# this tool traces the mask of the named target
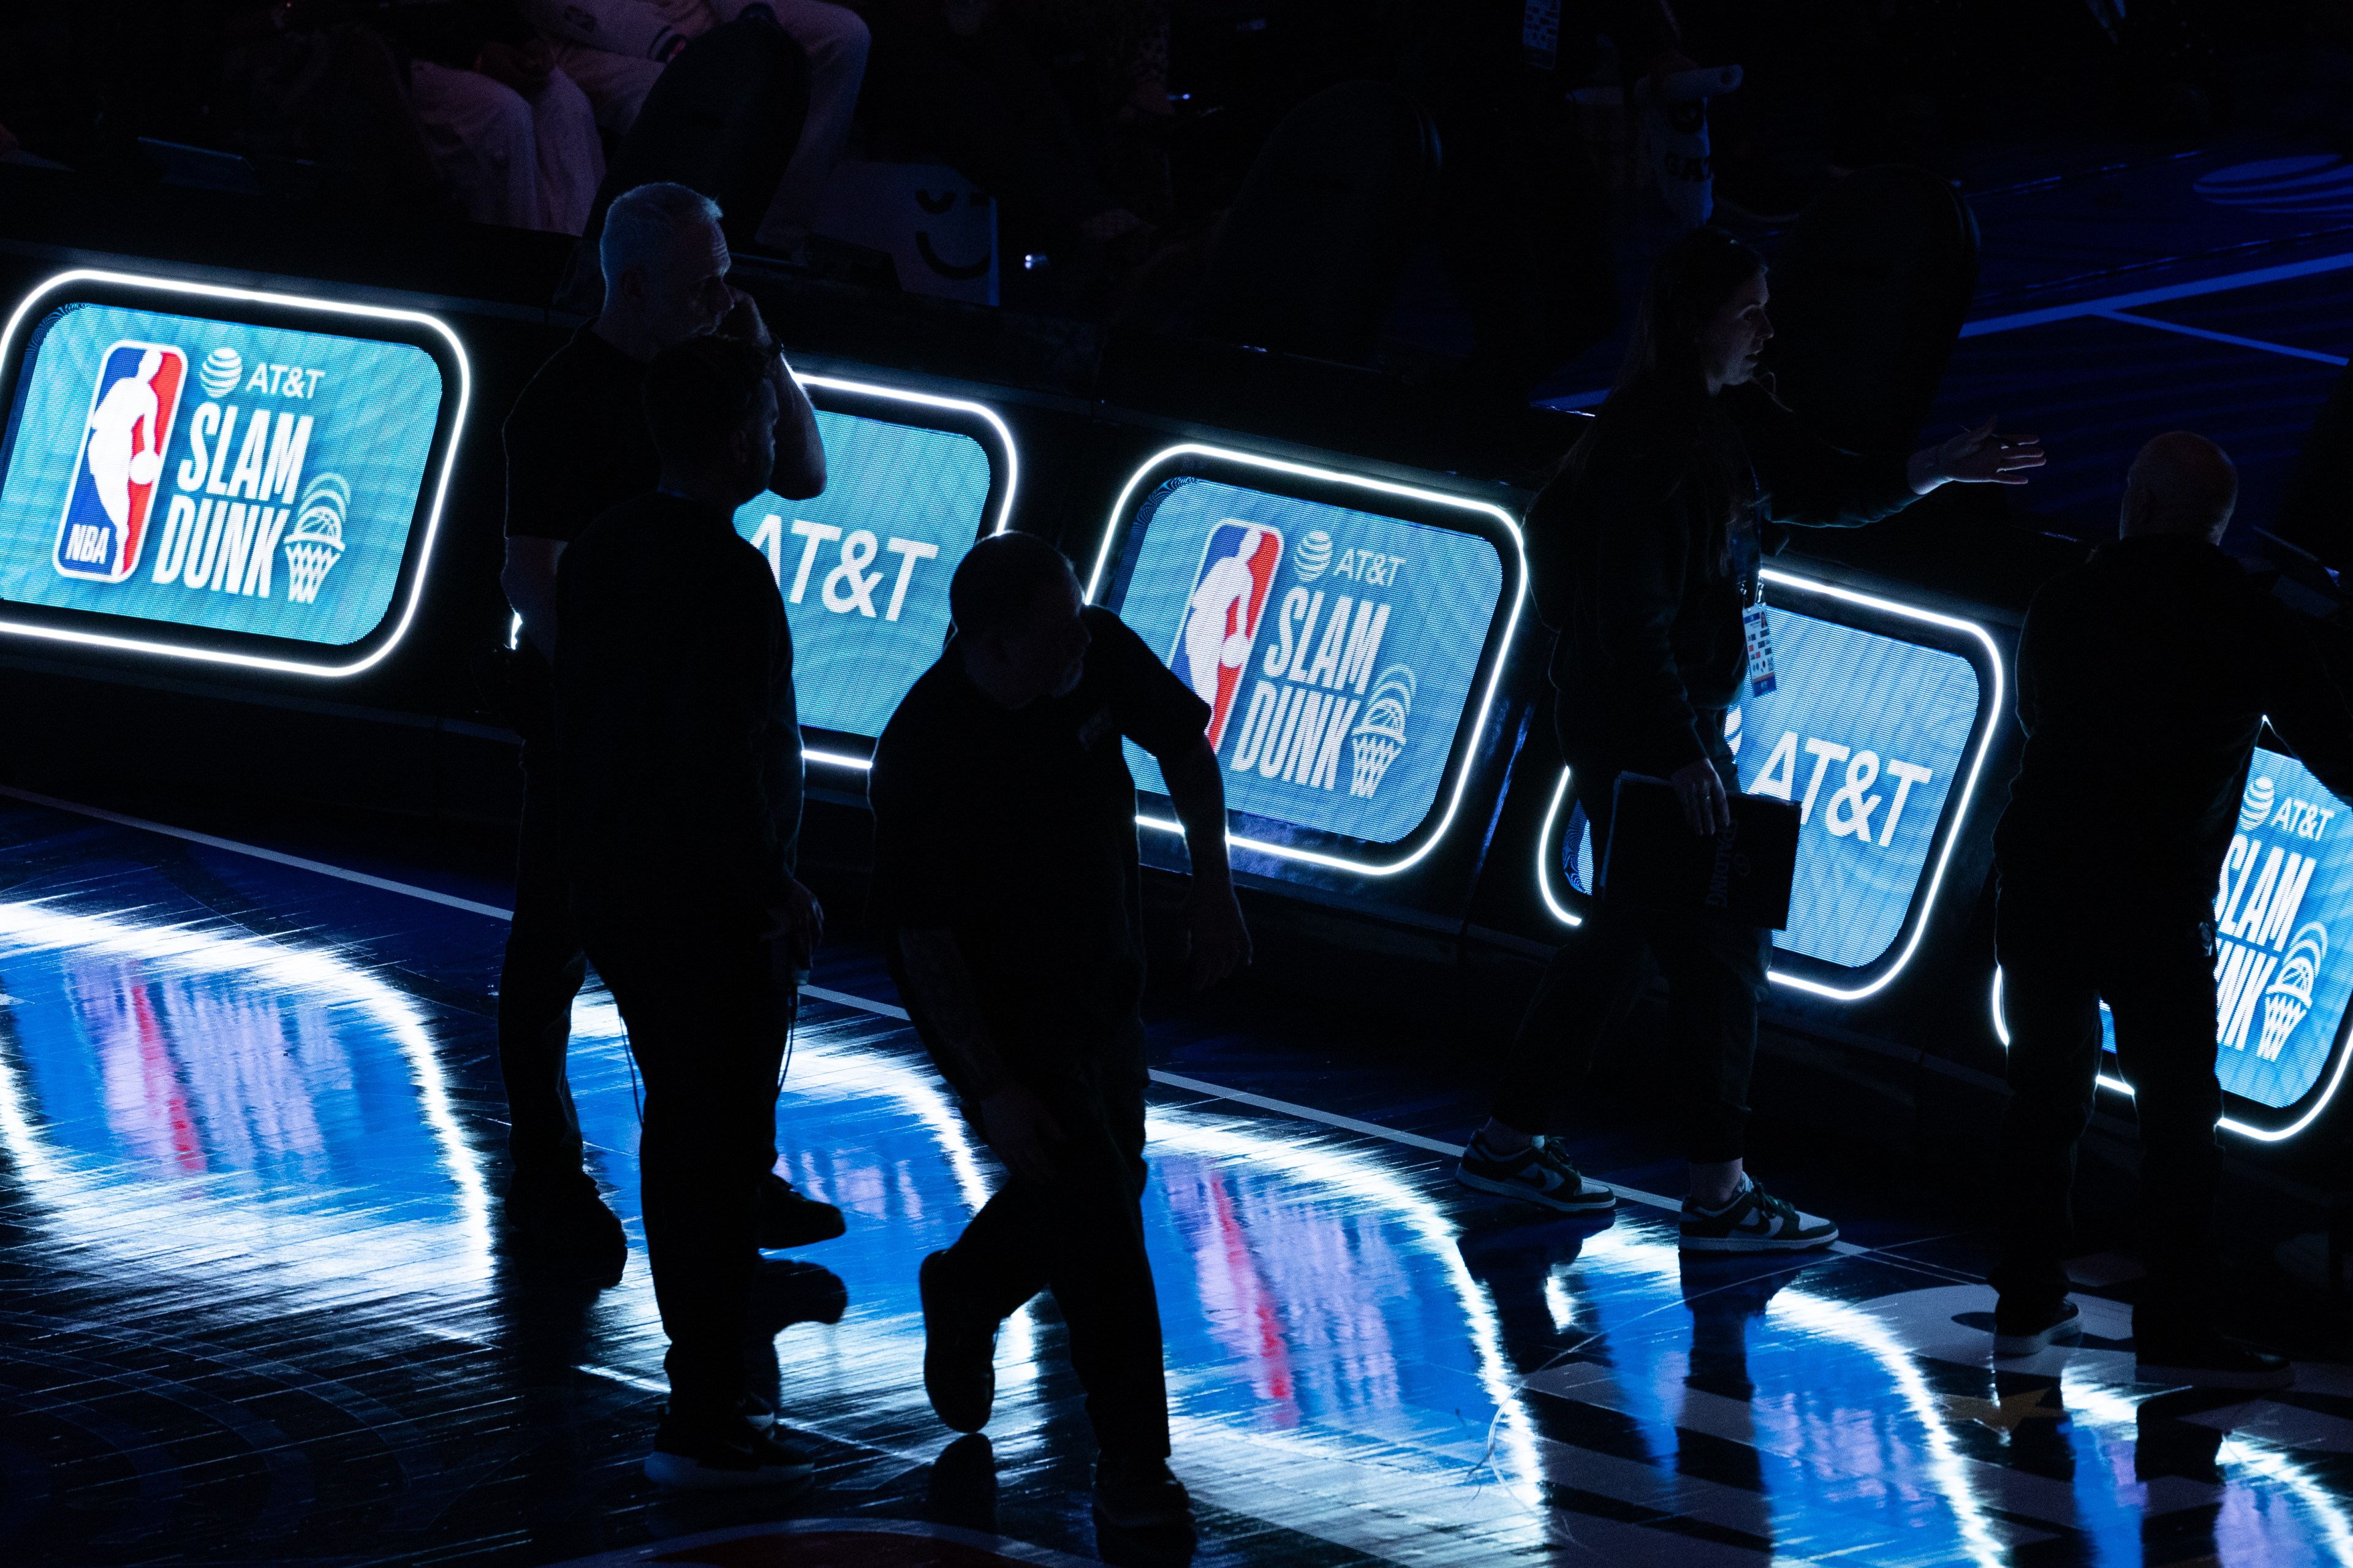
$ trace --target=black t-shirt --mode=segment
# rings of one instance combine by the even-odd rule
[[[642,405],[645,365],[595,334],[592,322],[579,328],[569,342],[545,363],[520,395],[503,427],[507,468],[506,535],[573,542],[605,510],[656,488],[661,464]]]
[[[2116,542],[2044,585],[2031,603],[2016,659],[2019,720],[2028,738],[1994,843],[2006,886],[2039,885],[2175,912],[2211,911],[2245,787],[2250,760],[2265,719],[2328,790],[2353,801],[2353,707],[2330,676],[2305,625],[2223,551],[2199,539],[2144,535]]]
[[[507,462],[506,536],[575,542],[604,511],[655,489],[661,467],[643,406],[644,364],[593,333],[593,322],[583,326],[539,370],[518,398],[502,429]],[[535,645],[525,639],[518,651],[507,693],[512,721],[528,737],[546,733],[554,701],[550,673]]]
[[[876,820],[875,913],[889,928],[953,930],[975,978],[985,1019],[1013,1065],[1077,1053],[1135,1026],[1145,975],[1134,789],[1121,742],[1125,737],[1163,760],[1182,753],[1203,735],[1210,710],[1113,612],[1092,606],[1082,612],[1092,640],[1079,685],[1068,695],[1007,710],[969,680],[955,644],[917,681],[880,737],[868,787]]]
[[[625,503],[603,515],[563,554],[558,571],[560,746],[567,847],[576,906],[596,916],[651,910],[661,917],[729,928],[780,903],[795,862],[804,787],[789,625],[767,563],[720,510],[659,492]]]

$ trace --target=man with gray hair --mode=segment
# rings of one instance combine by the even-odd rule
[[[2237,499],[2236,470],[2218,446],[2184,431],[2152,439],[2128,472],[2117,542],[2046,584],[2031,602],[2016,658],[2024,753],[1995,840],[2000,887],[1996,940],[2010,1044],[1999,1163],[1998,1356],[2029,1355],[2081,1333],[2065,1269],[2075,1148],[2091,1118],[2103,1051],[2100,1001],[2112,1009],[2118,1066],[2132,1086],[2144,1152],[2140,1180],[2151,1276],[2133,1310],[2138,1381],[2245,1389],[2286,1386],[2290,1364],[2218,1331],[2212,1224],[2221,1173],[2215,953],[2218,882],[2232,842],[2253,750],[2267,723],[2329,791],[2353,799],[2353,714],[2300,621],[2219,546]]]
[[[715,203],[681,184],[638,185],[613,202],[600,241],[605,307],[543,365],[520,396],[503,428],[508,468],[505,565],[500,581],[521,624],[508,692],[511,720],[523,738],[524,797],[513,918],[501,977],[498,1015],[500,1058],[511,1113],[508,1226],[517,1254],[606,1284],[618,1279],[628,1253],[621,1226],[583,1168],[583,1146],[564,1068],[572,1003],[586,974],[584,948],[570,910],[554,754],[554,697],[549,663],[557,648],[556,569],[567,545],[610,507],[655,490],[661,467],[643,405],[646,367],[662,349],[712,332],[745,339],[767,353],[778,411],[769,488],[789,500],[809,499],[826,488],[826,461],[814,412],[751,298],[727,282],[730,258]],[[839,1212],[802,1197],[773,1173],[762,1191],[759,1242],[767,1247],[798,1245],[841,1234]]]

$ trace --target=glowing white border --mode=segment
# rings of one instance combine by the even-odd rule
[[[2262,1142],[2281,1142],[2306,1130],[2329,1104],[2346,1077],[2348,1061],[2353,1061],[2353,1041],[2340,1041],[2333,1047],[2336,1058],[2333,1072],[2313,1105],[2296,1121],[2284,1128],[2266,1129],[2242,1122],[2225,1115],[2217,1121],[2218,1128]],[[2006,1055],[2011,1043],[2002,1005],[2002,967],[1996,963],[1990,987],[1989,1007],[1995,1034]],[[2130,1083],[2099,1071],[2095,1080],[2098,1087],[2133,1098],[2137,1093]],[[2346,1024],[2341,1015],[2337,1024],[2340,1035]]]
[[[459,372],[456,411],[448,444],[444,451],[421,549],[411,576],[406,606],[391,637],[366,657],[348,665],[327,665],[0,619],[0,633],[290,674],[340,679],[364,672],[386,658],[406,635],[420,605],[470,401],[470,366],[459,338],[444,321],[421,312],[95,269],[76,269],[52,276],[27,294],[0,331],[0,365],[7,363],[19,328],[37,302],[47,295],[72,284],[90,282],[427,326],[441,335],[456,358]]]
[[[1086,590],[1086,602],[1094,603],[1134,494],[1146,475],[1173,459],[1198,455],[1288,475],[1486,515],[1502,525],[1519,561],[1519,574],[1501,641],[1495,648],[1491,671],[1472,731],[1474,736],[1484,729],[1497,693],[1526,595],[1527,570],[1523,539],[1516,520],[1493,503],[1278,459],[1207,444],[1187,442],[1164,448],[1137,468],[1125,482],[1113,508]],[[1385,877],[1403,871],[1427,857],[1448,834],[1466,793],[1476,750],[1467,746],[1442,815],[1419,848],[1392,862],[1372,863],[1227,833],[1228,845],[1267,856],[1370,877]],[[1138,814],[1138,826],[1183,836],[1181,823]]]
[[[217,983],[229,975],[278,991],[357,1007],[391,1038],[407,1066],[421,1120],[438,1148],[454,1194],[466,1279],[488,1278],[492,1263],[489,1198],[477,1157],[458,1119],[432,1031],[411,999],[331,946],[309,947],[191,922],[134,924],[135,910],[83,915],[36,901],[0,903],[0,948],[14,956],[78,954],[128,959]],[[109,1233],[74,1229],[80,1205],[119,1208],[123,1193],[114,1178],[90,1175],[88,1158],[52,1144],[47,1126],[5,1052],[0,1052],[0,1142],[25,1173],[31,1206],[57,1216],[58,1230],[84,1248]],[[318,1246],[302,1272],[306,1281],[332,1278],[365,1289],[374,1279],[365,1268],[349,1264],[350,1227],[337,1215],[291,1215],[272,1207],[256,1214],[244,1199],[205,1199],[205,1225],[227,1242],[273,1258],[281,1268],[290,1260],[281,1244],[291,1235]],[[175,1186],[161,1189],[165,1202],[180,1203],[183,1192]]]
[[[1008,424],[992,409],[977,402],[828,375],[794,373],[801,384],[978,416],[993,431],[1002,446],[1006,467],[1006,482],[995,525],[984,537],[1008,531],[1019,477],[1018,450]],[[810,749],[804,745],[803,761],[858,772],[871,771],[871,760],[840,752]]]
[[[1772,983],[1844,1003],[1869,997],[1888,985],[1912,959],[1921,942],[1990,751],[2004,708],[2006,683],[2000,650],[1989,632],[1976,623],[1768,568],[1760,574],[1767,582],[1973,636],[1984,649],[1991,674],[1991,705],[1979,708],[1986,718],[1961,792],[1919,907],[1908,921],[1910,933],[1894,963],[1869,984],[1844,990],[1814,979],[1772,970]],[[1552,894],[1547,854],[1555,824],[1568,790],[1569,772],[1565,767],[1545,817],[1536,852],[1537,886],[1546,908],[1556,919],[1575,928],[1582,919],[1561,906]]]

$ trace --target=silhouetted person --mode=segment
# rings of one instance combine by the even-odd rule
[[[1249,941],[1228,873],[1222,780],[1204,732],[1210,711],[1111,611],[1087,605],[1063,557],[1035,536],[999,534],[979,542],[950,583],[955,637],[902,701],[880,739],[869,784],[876,825],[875,900],[894,974],[917,1027],[975,1128],[1005,1163],[1008,1177],[953,1247],[923,1262],[926,1388],[934,1409],[951,1428],[977,1432],[991,1414],[994,1335],[1001,1321],[1043,1288],[1055,1294],[1101,1449],[1094,1492],[1098,1519],[1135,1530],[1188,1520],[1187,1495],[1172,1475],[1159,1320],[1140,1212],[1145,1167],[1144,940],[1134,788],[1121,742],[1130,739],[1158,759],[1192,856],[1187,928],[1194,984],[1209,985],[1249,959]]]
[[[1526,542],[1537,616],[1556,633],[1551,664],[1559,740],[1592,835],[1595,865],[1606,862],[1615,780],[1625,771],[1670,780],[1694,832],[1712,835],[1726,826],[1737,776],[1723,729],[1749,670],[1743,612],[1761,605],[1760,523],[1846,526],[1872,522],[1947,480],[2023,480],[2043,457],[2028,440],[2000,441],[1988,425],[1911,455],[1853,456],[1821,442],[1753,378],[1770,329],[1764,265],[1755,251],[1719,230],[1700,228],[1662,255],[1645,296],[1625,366],[1607,403],[1530,510]],[[1488,1121],[1463,1154],[1458,1173],[1464,1184],[1571,1212],[1609,1209],[1615,1194],[1584,1179],[1543,1133],[1600,1035],[1631,1011],[1655,957],[1670,984],[1669,1037],[1692,1185],[1680,1219],[1683,1247],[1713,1252],[1792,1249],[1828,1245],[1838,1227],[1765,1193],[1743,1171],[1746,1100],[1771,945],[1769,931],[1721,918],[1635,910],[1603,894],[1555,958],[1529,1007]]]
[[[1995,841],[2000,884],[1997,930],[2012,1094],[2000,1133],[1997,1352],[2024,1355],[2081,1332],[2064,1270],[2076,1145],[2093,1113],[2102,1048],[2101,998],[2112,1008],[2118,1063],[2131,1084],[2143,1147],[2141,1196],[2151,1248],[2149,1281],[2133,1320],[2140,1380],[2246,1388],[2286,1386],[2294,1373],[2286,1362],[2222,1336],[2213,1325],[2217,1269],[2211,1231],[2220,1172],[2215,955],[2218,888],[2264,719],[2330,791],[2353,799],[2353,714],[2300,623],[2218,546],[2236,500],[2236,471],[2217,446],[2178,431],[2150,441],[2129,469],[2117,542],[2042,587],[2031,605],[2018,652],[2019,718],[2028,741]]]
[[[645,374],[644,404],[660,457],[659,491],[607,510],[564,554],[557,592],[564,635],[556,663],[565,838],[578,929],[621,1014],[646,1089],[639,1154],[647,1243],[668,1352],[671,1399],[645,1468],[658,1483],[695,1488],[765,1484],[805,1477],[808,1459],[754,1430],[744,1416],[756,1195],[774,1162],[774,1109],[779,1066],[822,914],[793,875],[804,788],[788,623],[765,559],[733,530],[733,510],[762,490],[774,467],[777,399],[773,353],[737,339],[699,336],[655,355]]]
[[[598,245],[606,288],[604,309],[545,363],[520,396],[505,427],[508,480],[506,560],[501,583],[523,627],[509,689],[511,721],[523,738],[524,796],[512,920],[499,989],[500,1060],[510,1108],[512,1175],[505,1211],[517,1247],[528,1256],[570,1264],[607,1283],[619,1277],[628,1251],[621,1227],[583,1169],[583,1148],[565,1068],[571,1006],[585,975],[583,945],[568,906],[554,762],[554,710],[547,661],[558,646],[556,570],[568,544],[606,510],[654,489],[660,466],[641,396],[647,364],[659,351],[702,335],[723,331],[773,349],[754,301],[725,282],[730,261],[715,204],[682,185],[639,185],[614,201]],[[778,403],[775,463],[766,486],[791,500],[822,492],[827,470],[813,412],[778,353],[770,372]],[[841,1234],[839,1212],[799,1197],[778,1177],[765,1184],[763,1244],[779,1247]]]

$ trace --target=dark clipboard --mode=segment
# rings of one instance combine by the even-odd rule
[[[1729,796],[1732,826],[1715,836],[1697,836],[1688,826],[1673,787],[1662,779],[1628,773],[1615,780],[1612,816],[1597,894],[1603,900],[1664,914],[1708,916],[1777,931],[1787,927],[1799,824],[1798,806],[1776,798],[1735,793]]]

